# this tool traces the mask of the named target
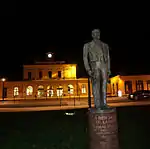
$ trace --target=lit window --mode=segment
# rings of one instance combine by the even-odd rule
[[[73,90],[73,85],[69,84],[68,87],[68,94],[73,94],[74,90],[73,92],[74,88]]]
[[[82,93],[86,93],[86,85],[84,83],[82,86]]]
[[[28,86],[26,90],[26,95],[32,95],[33,93],[33,87],[32,86]]]
[[[18,87],[14,87],[14,96],[18,96],[19,94],[19,88]]]
[[[57,89],[57,94],[58,98],[59,96],[63,96],[63,89]]]
[[[51,98],[54,94],[53,89],[50,89],[49,91],[49,95]]]
[[[44,96],[44,88],[41,84],[39,87],[38,85],[38,91],[37,95],[40,97]]]
[[[47,89],[47,97],[52,97],[54,93],[53,92],[53,87],[52,86],[48,86]]]
[[[57,94],[58,98],[59,96],[63,96],[63,90],[62,86],[59,86],[57,89]]]

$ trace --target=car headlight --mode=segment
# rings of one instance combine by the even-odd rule
[[[133,98],[133,95],[130,95],[130,98]]]

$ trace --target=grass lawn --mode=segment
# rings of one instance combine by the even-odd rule
[[[50,111],[32,112],[10,113],[0,113],[0,149],[88,149],[87,143],[88,137],[86,131],[88,123],[87,122],[87,114],[86,116],[87,110],[85,109],[75,110],[76,115],[72,116],[68,116],[64,115],[65,111]],[[119,135],[120,145],[121,149],[150,149],[150,106],[144,106],[142,107],[131,107],[117,108],[118,117]]]

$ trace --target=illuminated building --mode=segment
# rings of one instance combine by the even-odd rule
[[[23,80],[21,81],[9,81],[4,78],[1,79],[0,92],[0,98],[2,98],[6,100],[13,99],[33,99],[38,98],[36,99],[55,98],[61,97],[63,98],[68,97],[66,98],[77,97],[81,98],[84,97],[88,97],[88,79],[86,78],[77,78],[76,75],[76,69],[77,65],[75,64],[67,64],[63,61],[54,61],[54,54],[50,52],[47,53],[47,61],[43,62],[37,62],[33,65],[24,65],[23,68]],[[114,96],[119,96],[126,95],[137,90],[150,90],[150,75],[125,76],[121,76],[119,75],[114,77],[110,78],[110,82],[107,86],[107,95]],[[91,96],[92,94],[92,85],[91,87]]]
[[[4,93],[5,99],[10,99],[14,98],[17,99],[22,98],[20,99],[45,98],[68,97],[74,97],[78,96],[83,97],[87,97],[88,95],[88,82],[87,78],[78,78],[77,80],[76,73],[76,69],[77,65],[75,64],[67,64],[63,61],[54,61],[53,57],[53,53],[49,52],[48,54],[47,52],[47,61],[43,62],[37,62],[33,65],[24,65],[23,68],[23,80],[21,81],[3,81],[4,87],[3,89],[1,84],[0,87],[0,97],[2,97],[2,90],[4,90]]]
[[[119,76],[112,77],[110,80],[111,95],[116,96],[127,95],[133,92],[140,90],[150,90],[150,75],[139,75],[129,76],[125,76],[117,75]]]

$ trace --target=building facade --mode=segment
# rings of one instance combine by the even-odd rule
[[[67,64],[63,61],[54,61],[52,53],[47,53],[47,61],[43,62],[37,62],[33,65],[24,65],[23,68],[23,80],[21,81],[8,81],[4,79],[1,80],[0,91],[0,97],[7,100],[18,99],[33,99],[38,98],[40,99],[45,98],[57,98],[62,97],[60,98],[77,97],[88,97],[88,78],[77,78],[76,73],[76,69],[77,65],[75,64]],[[107,95],[113,96],[117,96],[127,95],[135,91],[140,90],[150,90],[150,75],[125,76],[121,76],[120,75],[110,78],[110,82],[107,86]],[[90,84],[91,95],[92,97],[92,85]],[[121,91],[121,95],[120,94]]]
[[[118,96],[118,91],[121,91],[122,95],[127,95],[136,91],[141,90],[150,90],[150,75],[141,75],[127,76],[123,76],[120,75],[116,76],[110,79],[111,90],[111,94],[115,96]]]
[[[74,97],[78,96],[83,97],[87,97],[88,95],[88,79],[86,78],[77,78],[76,75],[76,64],[67,64],[63,61],[57,61],[51,60],[51,56],[49,54],[48,57],[50,59],[44,62],[37,62],[33,65],[24,65],[23,68],[23,80],[21,81],[2,81],[0,87],[0,97],[2,97],[5,99],[13,99],[11,98],[20,99],[18,98],[23,99],[42,98],[47,98],[68,97]]]

